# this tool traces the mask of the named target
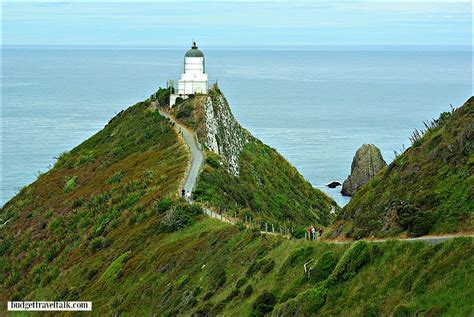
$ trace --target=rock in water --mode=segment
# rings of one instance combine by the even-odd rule
[[[383,158],[380,150],[374,144],[363,144],[357,151],[353,159],[351,167],[351,173],[343,183],[341,194],[348,196],[352,196],[359,188],[365,184],[381,169],[387,165]]]
[[[334,181],[326,185],[327,187],[331,188],[335,188],[341,185],[341,183],[336,181]]]

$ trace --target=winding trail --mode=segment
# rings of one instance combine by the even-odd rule
[[[171,120],[178,128],[184,140],[188,147],[192,157],[191,164],[184,185],[184,189],[188,192],[192,193],[194,188],[196,184],[197,178],[204,159],[204,156],[200,148],[202,148],[198,142],[195,133],[181,124],[177,122],[174,118],[167,113],[160,109],[159,113],[165,117]]]
[[[202,146],[198,143],[196,135],[194,132],[175,120],[175,118],[171,116],[166,112],[160,109],[159,108],[159,113],[173,122],[181,134],[192,156],[191,165],[185,180],[184,189],[192,193],[196,183],[199,172],[204,160],[204,155],[202,151]],[[377,239],[364,239],[364,241],[378,243],[394,240],[412,242],[416,242],[420,241],[430,244],[437,244],[458,237],[467,237],[474,238],[474,234],[455,234],[451,235],[425,236],[414,238],[399,238]],[[203,207],[205,214],[210,217],[235,226],[239,221],[239,219],[227,217],[210,209]],[[346,241],[324,240],[321,242],[339,244],[347,244],[356,242],[352,240]],[[277,235],[287,238],[290,236],[279,232],[267,231],[261,231],[262,234]],[[250,227],[247,223],[243,225]]]

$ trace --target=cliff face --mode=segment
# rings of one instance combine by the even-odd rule
[[[412,146],[358,190],[352,199],[338,215],[339,224],[335,227],[337,234],[343,234],[349,237],[387,236],[405,233],[412,235],[422,235],[432,233],[445,233],[463,231],[474,231],[474,122],[474,97],[471,97],[464,105],[455,110],[442,113],[439,118],[426,124],[425,133],[415,131],[411,137]]]
[[[238,176],[240,171],[240,158],[245,145],[249,139],[249,133],[241,127],[234,117],[226,100],[222,93],[216,90],[212,90],[204,103],[205,115],[205,128],[199,139],[205,139],[205,146],[211,151],[220,156],[224,165],[232,175]]]
[[[196,132],[198,138],[201,144],[209,151],[214,153],[220,157],[220,162],[225,169],[233,175],[238,176],[240,171],[240,158],[244,147],[251,137],[250,133],[240,126],[240,125],[233,115],[230,107],[222,92],[216,87],[210,90],[208,95],[197,95],[176,104],[172,110],[172,114],[181,122]]]
[[[353,159],[351,167],[351,173],[343,183],[341,194],[351,196],[362,186],[366,184],[376,173],[387,165],[383,158],[379,149],[374,144],[363,144],[357,151]]]

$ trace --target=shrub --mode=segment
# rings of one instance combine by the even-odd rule
[[[67,180],[65,184],[63,189],[64,193],[68,193],[75,189],[77,185],[77,176],[73,176]]]
[[[224,303],[228,303],[229,302],[240,294],[240,290],[238,289],[233,289],[231,293],[223,300]]]
[[[94,238],[94,239],[90,241],[89,247],[92,252],[95,252],[101,249],[106,246],[107,242],[105,237],[99,236],[101,237]]]
[[[243,298],[247,298],[251,296],[253,292],[253,288],[251,284],[249,284],[244,290],[243,295],[242,293]]]
[[[171,90],[171,88],[161,88],[161,86],[155,94],[155,96],[157,100],[159,105],[163,107],[169,105],[169,101]],[[178,98],[180,98],[179,96]]]
[[[62,232],[64,218],[63,216],[59,216],[55,218],[49,223],[48,227],[53,233],[58,234]]]
[[[260,272],[264,274],[268,273],[272,271],[275,265],[275,263],[273,259],[260,259],[262,260],[257,260],[253,262],[247,271],[246,274],[248,277]]]
[[[182,103],[184,100],[182,97],[177,97],[175,101],[175,106],[176,106]]]
[[[177,120],[178,119],[181,119],[190,117],[193,110],[192,104],[186,103],[180,109],[176,115]]]
[[[218,266],[213,270],[211,272],[210,290],[214,292],[224,285],[227,280],[226,272],[224,268],[220,266]]]
[[[325,283],[322,283],[317,286],[304,292],[299,294],[294,298],[289,300],[283,304],[279,305],[276,309],[275,316],[315,316],[317,312],[325,303],[328,295],[328,291]]]
[[[115,184],[120,182],[123,176],[123,173],[120,171],[119,171],[115,173],[107,180],[107,184]]]
[[[218,155],[217,155],[213,153],[208,153],[206,157],[206,163],[212,167],[215,168],[219,168],[220,166],[219,159]]]
[[[308,290],[303,293],[302,292],[301,301],[302,302],[306,304],[306,308],[308,313],[314,313],[315,312],[324,305],[328,292],[327,288],[326,288],[324,282],[323,284]]]
[[[291,234],[292,237],[296,239],[301,239],[305,237],[306,229],[304,228],[298,228],[294,230]]]
[[[164,198],[154,204],[152,208],[156,213],[161,214],[168,210],[169,210],[172,205],[172,200],[169,198]]]
[[[90,163],[95,161],[96,157],[95,153],[92,151],[87,151],[87,152],[80,155],[73,166],[78,167],[82,165]]]
[[[258,316],[262,316],[272,311],[277,301],[277,300],[276,296],[272,293],[267,291],[264,291],[263,293],[259,295],[255,301],[252,306],[253,310],[253,314],[251,315]]]
[[[181,209],[177,208],[172,208],[166,212],[165,216],[161,221],[159,227],[159,232],[171,232],[179,230],[187,226],[191,221],[190,216]]]
[[[420,236],[429,233],[432,227],[432,222],[429,213],[423,212],[417,207],[413,205],[408,204],[398,206],[397,211],[397,221],[400,227],[415,236]]]
[[[331,273],[332,273],[338,262],[338,260],[332,251],[325,251],[317,261],[311,272],[311,280],[317,282],[322,281],[328,278]]]
[[[245,277],[240,279],[239,279],[236,284],[235,288],[238,289],[239,289],[247,283],[247,278]]]
[[[367,263],[370,258],[370,253],[368,245],[365,241],[359,241],[354,243],[351,248],[346,251],[337,264],[333,272],[329,277],[329,282],[332,284],[347,280],[353,277],[362,266]]]

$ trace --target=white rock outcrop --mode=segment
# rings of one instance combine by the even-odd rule
[[[216,93],[209,95],[205,103],[205,123],[206,127],[205,146],[210,150],[219,155],[228,171],[234,175],[238,176],[240,171],[240,157],[244,147],[248,139],[248,132],[241,127],[234,117],[226,100],[218,90]]]

